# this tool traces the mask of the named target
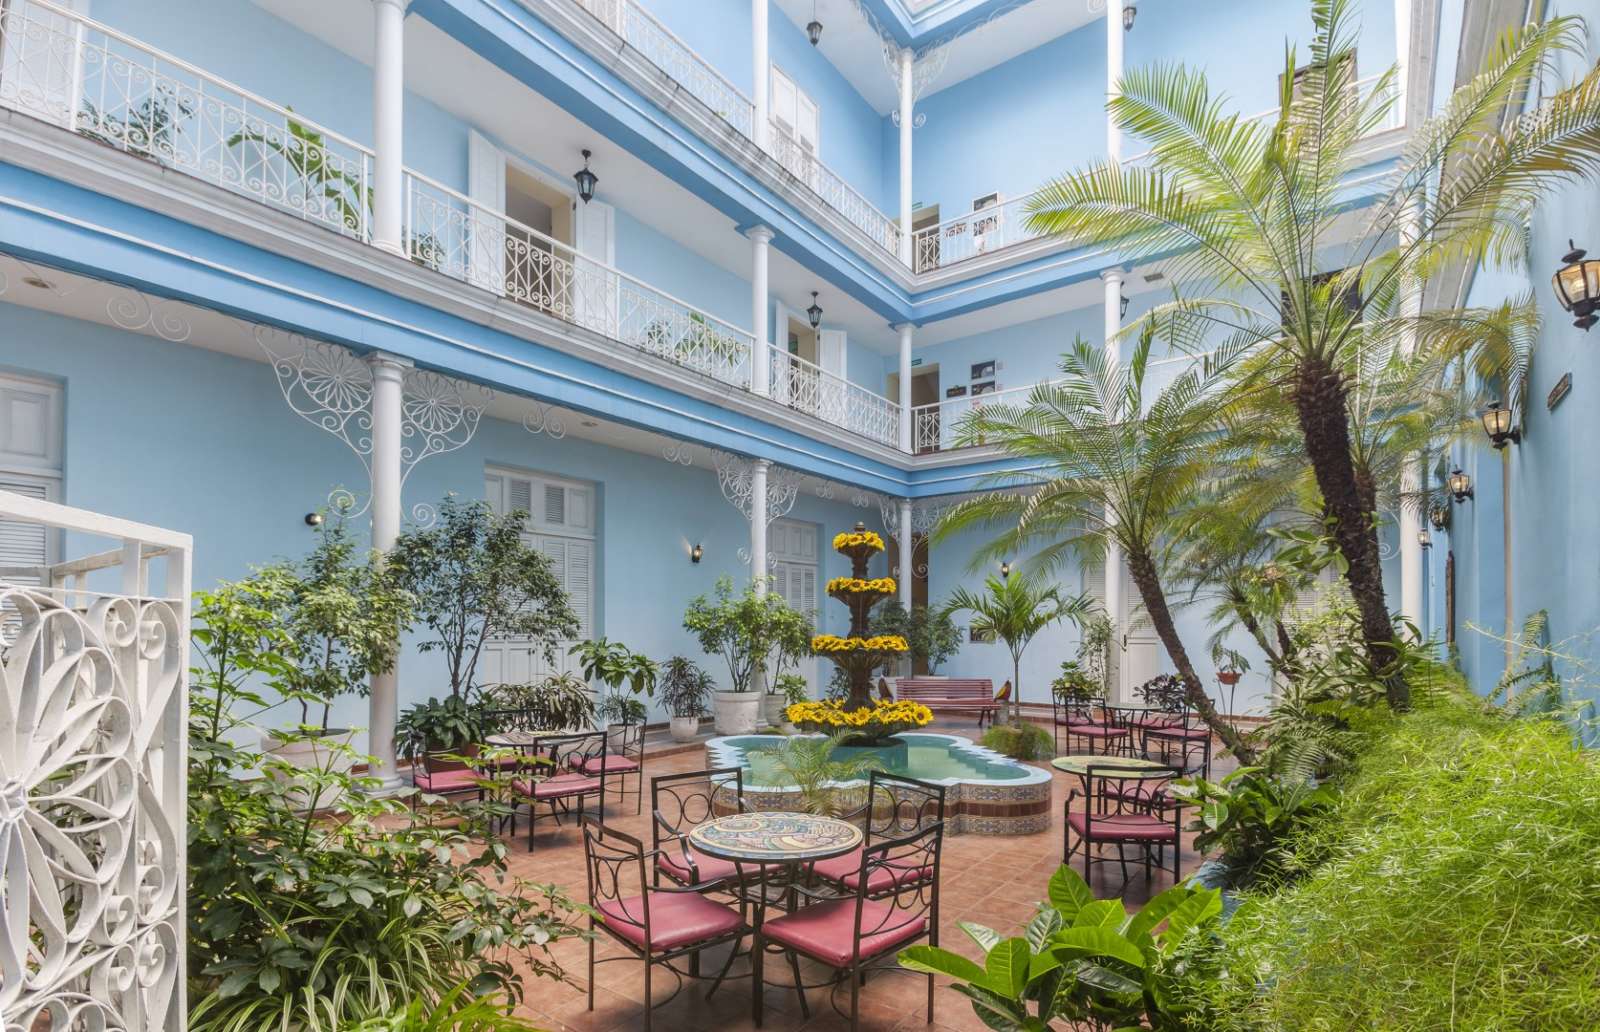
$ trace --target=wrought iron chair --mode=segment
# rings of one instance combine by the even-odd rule
[[[1167,847],[1172,848],[1172,871],[1175,882],[1179,877],[1181,808],[1174,804],[1167,792],[1168,785],[1182,774],[1177,769],[1157,775],[1142,771],[1138,777],[1130,776],[1129,769],[1110,758],[1103,764],[1089,763],[1083,789],[1071,789],[1065,803],[1065,820],[1063,830],[1063,864],[1069,864],[1080,849],[1083,853],[1085,881],[1090,878],[1093,863],[1117,862],[1122,868],[1125,885],[1129,877],[1127,847],[1136,847],[1141,851],[1147,879],[1152,876],[1152,861],[1158,861]],[[1098,847],[1116,845],[1117,859],[1095,856]],[[1073,801],[1082,799],[1082,809],[1074,809]]]
[[[603,771],[617,782],[617,796],[619,800],[625,800],[627,777],[635,778],[636,815],[642,811],[644,751],[643,744],[644,727],[642,723],[609,724],[605,730],[609,738],[608,751],[604,759]],[[584,773],[599,774],[602,769],[600,760],[589,760],[583,767]]]
[[[584,816],[588,799],[595,798],[599,822],[604,824],[604,806],[606,783],[609,774],[606,768],[608,737],[603,730],[545,737],[539,740],[537,762],[540,769],[529,776],[527,772],[512,781],[512,790],[528,802],[528,850],[532,851],[537,821],[548,816],[560,824],[561,815],[575,812],[580,819]],[[549,815],[541,815],[538,810],[541,804],[550,806]],[[598,763],[597,773],[589,773],[586,769],[591,763]]]
[[[741,767],[727,767],[659,776],[651,780],[652,809],[651,838],[654,861],[653,884],[660,886],[663,877],[676,884],[705,892],[723,889],[737,874],[735,863],[705,855],[690,846],[687,836],[695,826],[716,817],[746,811]]]
[[[848,981],[851,999],[848,1018],[852,1032],[859,1028],[859,995],[868,967],[888,957],[891,965],[898,950],[921,939],[938,945],[939,911],[938,876],[944,823],[934,822],[911,834],[878,842],[862,850],[853,879],[856,888],[849,897],[822,896],[803,888],[796,890],[813,902],[772,919],[763,921],[754,930],[752,965],[755,1024],[760,1027],[764,1017],[763,968],[767,945],[776,946],[793,957],[804,956],[833,968],[834,978],[812,986],[796,983],[803,999],[806,988],[836,987]],[[934,979],[930,974],[927,985],[928,1022],[932,1023],[934,1010]],[[919,872],[916,877],[905,877],[907,871]],[[875,893],[872,886],[887,886]]]
[[[847,854],[811,865],[811,872],[823,882],[847,893],[854,893],[862,854],[876,842],[919,832],[933,823],[943,823],[945,819],[945,787],[916,779],[874,770],[869,775],[867,796],[861,808],[843,818],[863,825],[865,834],[863,846]],[[906,869],[892,876],[889,870],[879,870],[876,884],[867,885],[869,898],[875,898],[892,892],[903,878],[922,876],[921,869]]]
[[[1191,710],[1186,707],[1165,724],[1142,728],[1141,751],[1145,757],[1153,759],[1152,752],[1159,751],[1162,763],[1171,763],[1183,775],[1196,774],[1209,780],[1212,739],[1211,729]]]
[[[1117,716],[1104,699],[1088,692],[1069,688],[1052,689],[1052,711],[1054,734],[1058,749],[1064,733],[1068,752],[1073,751],[1075,739],[1087,742],[1086,751],[1091,753],[1118,754],[1131,754],[1133,737],[1132,729]]]
[[[645,1030],[650,1030],[654,1006],[652,999],[652,970],[664,964],[677,980],[677,987],[663,1004],[676,997],[685,975],[698,978],[700,952],[705,948],[731,942],[735,944],[707,996],[716,991],[738,951],[737,944],[749,930],[738,910],[709,899],[691,887],[652,888],[646,885],[646,853],[640,840],[585,817],[580,820],[584,837],[591,936],[588,945],[588,1009],[594,1010],[595,964],[616,960],[639,959],[644,961]],[[626,949],[630,956],[595,959],[595,939],[601,931]],[[679,971],[671,962],[685,956],[691,958],[689,971]]]

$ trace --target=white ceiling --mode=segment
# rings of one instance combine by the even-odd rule
[[[1104,16],[1089,13],[1089,0],[1033,0],[1006,11],[956,39],[942,73],[926,88],[924,96],[946,89]],[[778,5],[795,25],[803,28],[812,18],[813,6],[824,29],[819,49],[876,111],[887,116],[898,104],[897,89],[885,66],[880,39],[856,8],[854,0],[776,0]]]

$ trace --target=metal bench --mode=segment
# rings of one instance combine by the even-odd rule
[[[919,702],[934,711],[977,712],[980,729],[987,720],[991,723],[999,707],[991,679],[978,679],[910,677],[896,679],[896,699]]]

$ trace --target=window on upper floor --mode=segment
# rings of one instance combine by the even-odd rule
[[[40,500],[59,501],[61,497],[62,471],[62,386],[55,382],[0,374],[0,489]],[[57,543],[53,534],[41,525],[0,521],[0,568],[37,568],[55,561]],[[31,582],[35,576],[20,572],[7,574],[8,579]]]
[[[820,122],[819,109],[813,100],[781,69],[773,65],[771,71],[771,112],[774,123],[782,134],[795,142],[812,158],[820,158],[819,126]]]

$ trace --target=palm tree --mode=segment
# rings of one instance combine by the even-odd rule
[[[1013,687],[1009,717],[1013,722],[1020,721],[1020,659],[1030,641],[1041,632],[1063,619],[1079,622],[1093,610],[1095,603],[1087,594],[1063,595],[1058,585],[1043,585],[1018,570],[1005,577],[988,577],[983,594],[972,593],[963,588],[957,589],[946,602],[944,613],[971,612],[970,628],[982,635],[991,635],[1006,644],[1013,661]]]
[[[1528,88],[1563,53],[1582,53],[1579,22],[1568,17],[1518,28],[1503,36],[1482,73],[1456,91],[1438,115],[1414,128],[1393,168],[1375,177],[1356,175],[1381,159],[1371,138],[1388,124],[1397,93],[1393,68],[1363,94],[1355,79],[1355,41],[1350,0],[1314,0],[1310,62],[1302,67],[1289,49],[1276,119],[1259,123],[1227,112],[1202,72],[1173,64],[1134,70],[1124,76],[1108,110],[1124,131],[1152,146],[1148,163],[1102,162],[1049,184],[1031,203],[1031,227],[1088,244],[1116,244],[1124,262],[1168,256],[1182,294],[1129,325],[1161,323],[1187,348],[1220,347],[1225,358],[1258,351],[1272,355],[1273,384],[1292,407],[1302,447],[1345,564],[1345,578],[1358,610],[1369,672],[1383,680],[1391,706],[1406,708],[1410,695],[1398,670],[1395,631],[1384,596],[1375,513],[1378,489],[1354,460],[1353,356],[1373,347],[1421,352],[1462,340],[1461,310],[1425,310],[1421,289],[1430,274],[1451,261],[1511,261],[1524,251],[1524,219],[1553,186],[1600,173],[1600,71],[1593,70],[1538,108],[1508,119]],[[1319,275],[1334,247],[1349,257],[1345,268]]]
[[[1050,569],[1070,557],[1097,557],[1113,544],[1121,550],[1150,621],[1185,686],[1188,702],[1242,763],[1249,763],[1254,753],[1234,727],[1218,716],[1178,634],[1162,582],[1179,540],[1185,504],[1208,482],[1215,456],[1215,377],[1190,367],[1146,402],[1145,379],[1153,333],[1147,328],[1125,367],[1079,338],[1061,360],[1062,379],[1035,387],[1023,404],[988,404],[968,416],[957,430],[964,442],[984,439],[1028,469],[1028,475],[994,474],[989,483],[998,489],[959,504],[946,513],[935,532],[940,538],[972,526],[1004,526],[1004,530],[976,554],[975,561],[1034,548],[1034,564]]]

